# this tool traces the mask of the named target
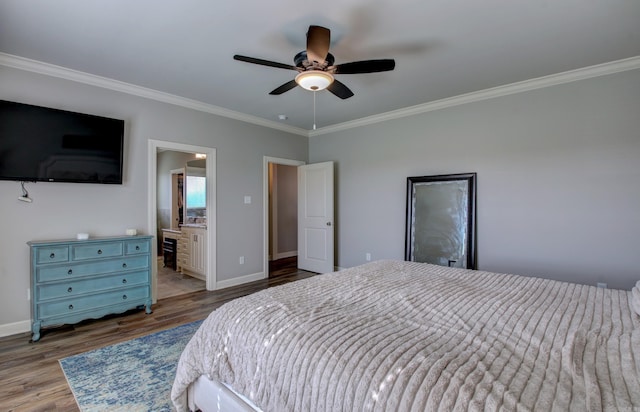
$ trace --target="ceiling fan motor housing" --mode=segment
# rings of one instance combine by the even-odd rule
[[[324,70],[328,67],[333,66],[335,60],[334,56],[330,53],[327,54],[325,61],[319,64],[315,64],[312,62],[308,61],[307,53],[305,49],[294,56],[294,62],[296,66],[305,70]]]

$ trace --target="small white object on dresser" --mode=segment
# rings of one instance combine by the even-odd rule
[[[99,318],[109,314],[120,313],[139,307],[146,307],[146,313],[151,313],[151,236],[129,236],[97,238],[86,240],[30,241],[31,261],[31,301],[33,342],[39,341],[41,327],[76,323],[89,318]]]

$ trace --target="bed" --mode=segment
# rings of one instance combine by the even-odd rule
[[[536,410],[640,410],[640,317],[634,312],[632,292],[529,277],[450,268],[414,262],[379,261],[274,287],[227,303],[210,314],[181,354],[171,396],[177,411],[193,410],[332,411]],[[231,406],[220,407],[228,399]]]

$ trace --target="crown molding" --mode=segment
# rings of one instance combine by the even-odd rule
[[[307,137],[319,136],[382,122],[456,106],[533,90],[631,70],[640,69],[640,56],[633,57],[537,78],[434,101],[320,128],[316,130],[308,130],[268,120],[258,117],[143,87],[42,62],[0,52],[0,65],[82,83],[157,101],[200,111],[294,134]]]
[[[629,58],[587,67],[510,84],[461,95],[430,102],[346,122],[320,128],[308,132],[310,137],[322,135],[396,119],[465,104],[553,86],[630,70],[640,69],[640,55]]]
[[[187,108],[253,124],[307,137],[309,132],[304,129],[268,120],[258,117],[193,100],[147,88],[63,67],[0,52],[0,65],[22,70],[77,82],[157,101]]]

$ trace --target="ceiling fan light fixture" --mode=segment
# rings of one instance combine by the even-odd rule
[[[331,85],[334,81],[334,77],[329,73],[323,71],[317,70],[311,70],[309,71],[302,72],[296,76],[295,80],[298,85],[307,90],[312,91],[320,91],[325,89]]]

